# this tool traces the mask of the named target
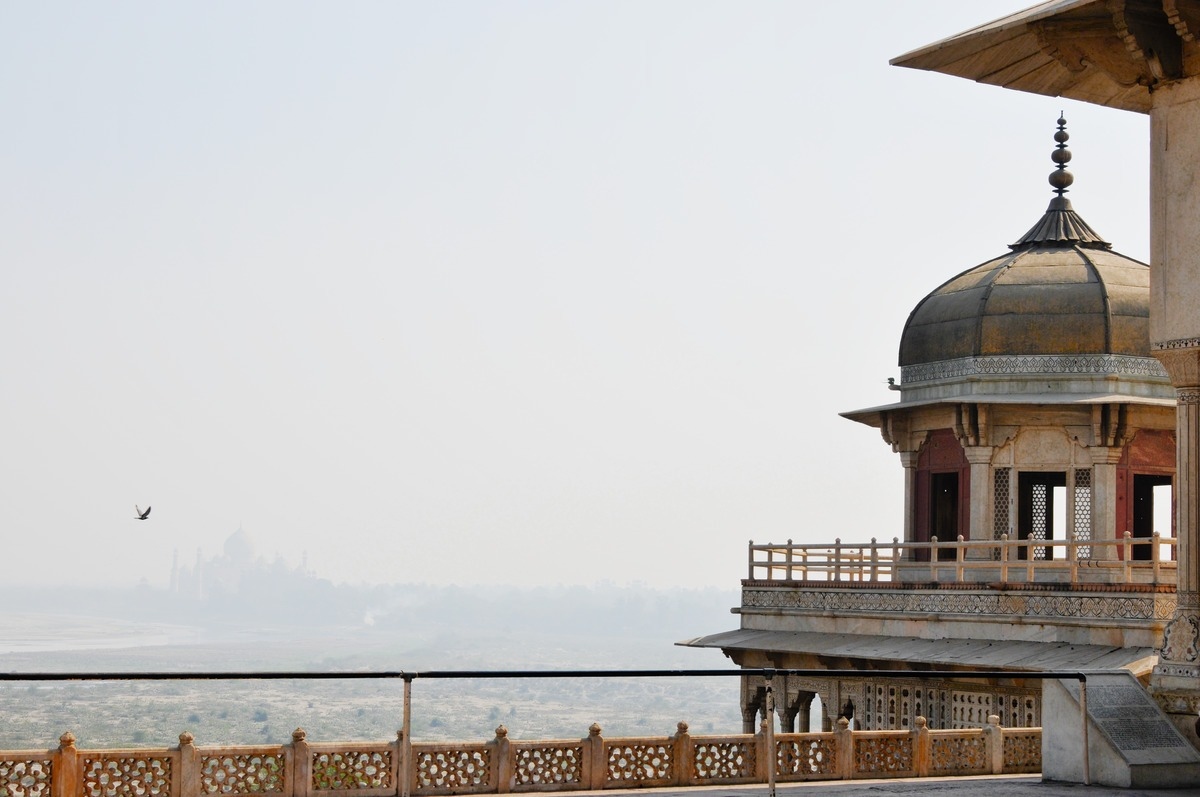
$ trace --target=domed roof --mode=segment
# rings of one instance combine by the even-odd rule
[[[900,391],[900,401],[841,413],[845,417],[878,428],[893,445],[911,410],[933,407],[941,413],[950,405],[959,424],[991,405],[1114,405],[1175,406],[1175,392],[1162,364],[1149,353],[1149,266],[1115,252],[1074,210],[1063,194],[1074,179],[1065,168],[1070,159],[1064,119],[1059,118],[1052,158],[1059,168],[1049,176],[1056,195],[1039,221],[1004,254],[951,278],[919,302],[907,320],[900,342],[900,382],[888,378],[888,389]]]
[[[1074,179],[1065,168],[1070,158],[1064,120],[1060,118],[1053,158],[1059,168],[1049,177],[1056,194],[1042,218],[1007,253],[957,275],[930,293],[912,310],[900,340],[899,365],[907,367],[964,358],[1037,355],[1121,355],[1150,358],[1149,323],[1149,266],[1116,252],[1077,214],[1063,194]]]

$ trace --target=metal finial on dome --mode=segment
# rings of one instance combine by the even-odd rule
[[[1048,179],[1056,194],[1043,216],[1020,240],[1009,247],[1018,250],[1041,246],[1059,247],[1078,246],[1089,248],[1111,249],[1111,244],[1103,240],[1073,209],[1070,201],[1064,195],[1075,179],[1066,168],[1072,157],[1066,143],[1069,139],[1064,116],[1061,111],[1057,122],[1058,128],[1054,135],[1056,146],[1051,155],[1051,159],[1057,166]]]
[[[1073,182],[1073,176],[1066,168],[1071,159],[1072,155],[1066,143],[1069,139],[1069,135],[1066,131],[1066,122],[1060,111],[1060,116],[1057,121],[1058,129],[1053,137],[1057,143],[1055,150],[1051,153],[1051,158],[1057,165],[1057,169],[1049,175],[1049,182],[1060,197],[1067,192],[1068,188]]]

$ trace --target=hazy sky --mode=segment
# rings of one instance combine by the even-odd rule
[[[212,554],[241,525],[265,557],[301,562],[334,581],[733,586],[745,575],[746,542],[890,539],[901,534],[902,467],[876,431],[838,417],[837,412],[888,402],[902,323],[918,300],[950,276],[1004,252],[1046,209],[1055,119],[1065,110],[1071,135],[1074,206],[1123,254],[1148,260],[1147,118],[889,66],[889,58],[1031,4],[1025,0],[810,2],[285,2],[8,3],[0,6],[0,320],[5,361],[0,397],[0,520],[8,583],[167,584],[173,551]],[[154,506],[148,522],[134,521],[134,504]]]

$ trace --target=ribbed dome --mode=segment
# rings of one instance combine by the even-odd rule
[[[932,292],[914,308],[905,326],[900,343],[899,365],[906,366],[967,357],[1002,355],[1113,354],[1149,357],[1149,270],[1146,264],[1105,249],[1040,242],[988,261],[955,277]]]
[[[1115,252],[1073,209],[1063,194],[1073,178],[1064,168],[1070,159],[1064,120],[1060,119],[1053,159],[1059,168],[1049,178],[1057,194],[1039,221],[1011,248],[1012,252],[979,265],[947,281],[922,300],[911,313],[902,334],[898,361],[902,367],[973,357],[1037,355],[1123,355],[1149,358],[1149,266]]]

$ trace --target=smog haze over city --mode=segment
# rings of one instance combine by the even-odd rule
[[[0,7],[1,334],[7,342],[0,508],[9,586],[170,587],[174,557],[185,566],[214,555],[241,528],[260,558],[338,585],[409,584],[540,587],[606,584],[733,590],[745,574],[746,542],[887,539],[900,535],[902,468],[876,431],[839,418],[837,412],[891,402],[899,332],[915,302],[950,276],[1004,252],[1045,210],[1056,118],[1065,112],[1071,137],[1074,207],[1122,253],[1148,261],[1146,117],[890,67],[888,59],[1025,6],[1013,0],[836,3],[631,0],[606,2],[381,2],[27,3]]]

